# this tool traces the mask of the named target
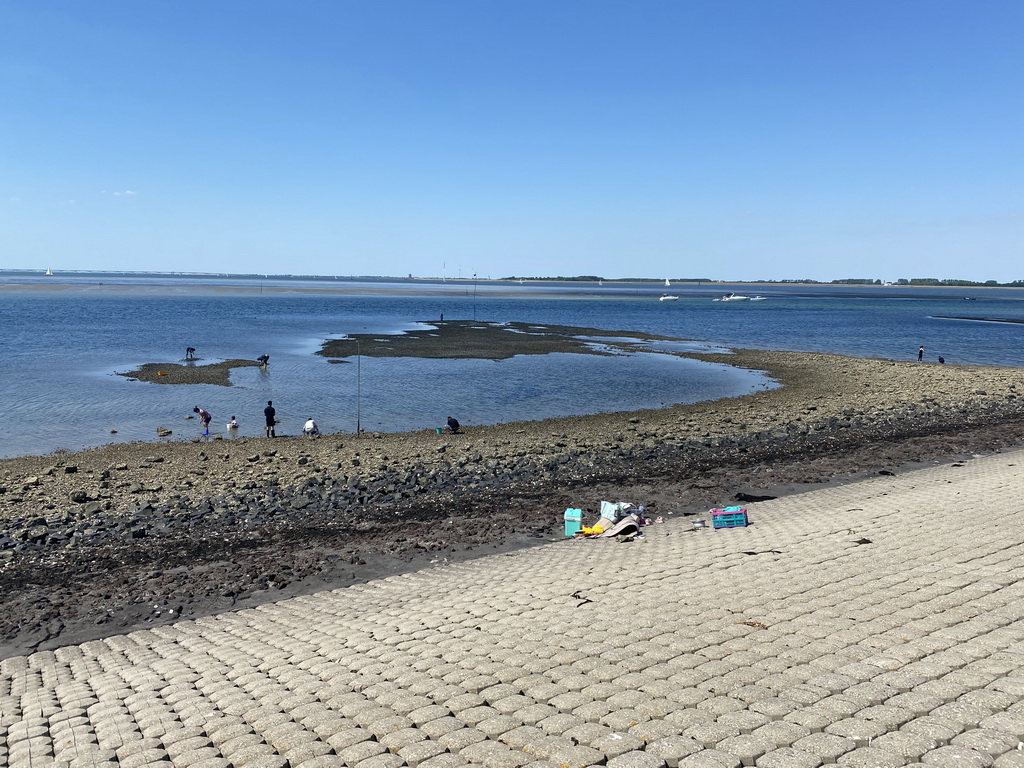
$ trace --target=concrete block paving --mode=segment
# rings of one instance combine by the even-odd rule
[[[640,542],[569,541],[393,577],[226,614],[0,661],[0,764],[15,766],[161,766],[208,768],[463,768],[564,768],[602,765],[611,768],[883,766],[1024,766],[1024,582],[1017,573],[1024,554],[1024,528],[1017,520],[1024,483],[1024,453],[978,457],[959,466],[935,467],[750,505],[748,528],[695,530],[683,519],[649,527]]]

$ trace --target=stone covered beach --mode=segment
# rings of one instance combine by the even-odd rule
[[[5,657],[278,600],[291,596],[559,539],[565,507],[580,507],[592,519],[602,499],[644,503],[649,515],[667,519],[698,514],[747,496],[783,495],[913,465],[990,452],[1019,444],[1024,433],[1018,369],[907,363],[799,353],[739,350],[700,358],[767,371],[785,386],[734,399],[654,410],[467,428],[465,435],[439,436],[432,431],[406,434],[329,435],[318,438],[246,439],[200,443],[120,444],[80,453],[13,459],[0,462],[0,506],[5,524],[0,539],[0,647]]]
[[[1021,433],[1017,372],[741,350],[738,362],[770,371],[786,386],[731,400],[655,411],[472,429],[464,436],[400,435],[128,446],[4,463],[3,593],[7,659],[0,661],[0,763],[12,766],[193,766],[197,768],[585,768],[778,768],[931,766],[1013,768],[1024,764],[1024,587],[1019,575],[1024,533],[1018,519],[1024,474]],[[638,542],[560,540],[561,511],[567,500],[591,509],[601,497],[643,502],[666,522],[649,526]],[[747,493],[751,526],[721,531],[691,525],[710,503],[722,503]],[[549,542],[477,558],[501,542]]]

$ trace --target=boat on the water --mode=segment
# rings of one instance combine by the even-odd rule
[[[45,276],[53,276],[54,274],[51,268],[48,267],[45,273]]]
[[[762,296],[758,295],[750,298],[751,301],[762,301],[766,299],[767,298]]]
[[[678,296],[666,294],[663,294],[659,299],[659,301],[676,301],[680,298]]]
[[[739,295],[732,293],[728,293],[719,298],[713,299],[713,301],[720,301],[724,302],[731,301],[741,301],[750,300],[750,296]]]

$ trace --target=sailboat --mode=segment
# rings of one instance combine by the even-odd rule
[[[664,283],[666,287],[671,287],[671,285],[670,280],[666,278]]]
[[[52,268],[47,267],[46,272],[45,271],[45,276],[53,276],[54,272],[53,274]]]

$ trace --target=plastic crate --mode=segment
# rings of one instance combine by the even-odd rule
[[[722,509],[711,509],[712,525],[714,529],[738,527],[745,527],[749,524],[745,508],[739,507],[729,507]]]

